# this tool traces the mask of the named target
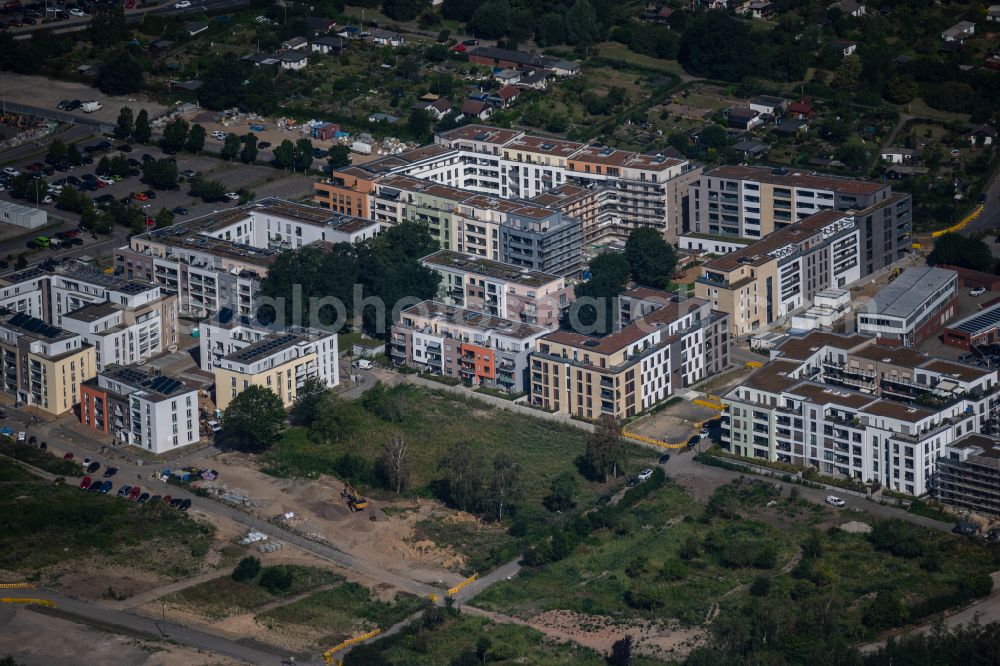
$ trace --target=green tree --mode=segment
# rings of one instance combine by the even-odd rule
[[[441,488],[443,495],[442,500],[460,510],[471,512],[479,511],[484,504],[485,492],[484,472],[480,457],[467,443],[456,443],[451,445],[438,464],[438,469],[442,473]]]
[[[287,139],[282,141],[279,145],[274,148],[273,153],[273,163],[275,167],[282,169],[289,169],[293,167],[295,163],[295,145]]]
[[[102,92],[109,95],[119,95],[133,93],[140,91],[143,85],[143,71],[139,63],[134,60],[128,51],[122,50],[109,60],[102,64],[95,80],[96,87]]]
[[[723,12],[710,11],[701,13],[690,19],[683,33],[678,52],[678,60],[688,72],[708,78],[726,81],[740,81],[746,77],[760,74],[761,61],[757,39],[752,35],[749,26]]]
[[[550,483],[550,493],[543,500],[545,507],[551,511],[567,511],[575,506],[574,499],[578,491],[579,486],[576,475],[572,472],[568,471],[564,471],[554,477]]]
[[[294,425],[308,425],[316,419],[325,397],[329,394],[329,390],[322,381],[314,377],[308,377],[298,389],[296,395],[296,399],[290,411],[290,419]]]
[[[867,157],[864,146],[858,143],[852,141],[838,146],[834,152],[834,156],[854,171],[861,169],[865,164]]]
[[[588,438],[584,460],[596,476],[601,476],[606,483],[609,475],[617,478],[619,465],[624,461],[625,450],[621,434],[621,426],[615,418],[607,414],[602,414],[598,419],[594,430]]]
[[[406,128],[410,136],[415,140],[421,142],[425,142],[431,136],[432,123],[430,115],[425,110],[415,108],[411,110],[407,119]]]
[[[60,162],[66,158],[67,150],[66,145],[59,139],[54,139],[50,144],[46,156],[46,161],[52,163]]]
[[[522,467],[511,455],[503,451],[499,451],[494,455],[490,483],[490,491],[493,506],[497,520],[502,522],[504,515],[504,509],[516,500],[521,490],[520,486]]]
[[[382,0],[382,12],[391,19],[398,21],[406,22],[414,20],[425,10],[430,9],[431,5],[430,0]]]
[[[249,386],[236,396],[224,411],[222,436],[228,445],[241,450],[251,452],[263,452],[276,440],[279,431],[285,420],[285,411],[280,398],[268,388],[260,386]],[[227,386],[219,390],[228,390]]]
[[[891,77],[887,82],[884,95],[887,100],[895,104],[906,104],[913,100],[919,93],[919,88],[917,83],[912,76],[905,75]]]
[[[669,285],[677,262],[676,254],[673,247],[666,242],[658,231],[651,227],[642,227],[631,232],[626,242],[625,255],[631,279],[641,285],[664,289]]]
[[[188,133],[185,149],[189,152],[197,154],[201,152],[204,147],[206,136],[206,131],[204,127],[199,124],[194,124]]]
[[[294,581],[294,577],[292,569],[285,565],[265,567],[261,572],[258,584],[266,589],[273,594],[280,594],[290,589]]]
[[[66,157],[67,161],[74,165],[80,165],[83,161],[83,157],[76,143],[71,143],[66,150]]]
[[[203,85],[198,92],[199,103],[207,109],[219,111],[239,105],[244,94],[243,83],[247,78],[247,68],[238,59],[235,54],[227,53],[222,56],[212,59],[202,78]]]
[[[356,433],[363,424],[365,419],[363,411],[356,402],[341,400],[332,394],[328,393],[321,399],[314,418],[309,427],[309,435],[310,439],[319,443],[329,444],[343,441]]]
[[[412,470],[412,466],[408,443],[402,435],[396,434],[386,443],[379,460],[379,466],[390,489],[394,490],[397,494],[401,493],[408,483]]]
[[[260,560],[256,557],[252,556],[248,556],[241,559],[231,575],[232,579],[237,582],[248,582],[256,578],[259,574],[262,568]]]
[[[125,19],[123,4],[116,4],[96,3],[94,7],[94,13],[89,26],[90,40],[96,47],[103,48],[115,47],[128,40],[129,30]]]
[[[981,239],[967,238],[958,233],[951,232],[942,235],[935,240],[933,250],[928,257],[927,262],[931,265],[946,264],[986,272],[993,272],[995,261],[989,248]]]
[[[133,134],[133,140],[138,143],[143,144],[148,144],[152,134],[148,113],[145,109],[141,109],[136,118]]]
[[[161,208],[155,217],[155,229],[163,229],[171,226],[174,222],[174,213],[165,208]]]
[[[134,114],[131,108],[126,106],[121,109],[118,116],[115,131],[116,138],[123,139],[131,138],[134,127]]]
[[[512,27],[514,13],[508,0],[486,0],[476,9],[469,22],[468,28],[478,36],[490,39],[502,37],[508,34]]]
[[[15,263],[15,267],[17,270],[21,270],[27,267],[28,262],[24,253],[19,253]]]
[[[845,57],[836,70],[834,76],[834,83],[835,87],[844,89],[850,91],[856,90],[859,84],[863,66],[860,57],[854,53]]]
[[[258,154],[258,150],[257,146],[258,142],[256,135],[251,132],[242,137],[242,147],[239,154],[241,162],[249,164],[254,162]]]
[[[22,173],[12,181],[10,191],[12,197],[20,199],[25,199],[39,203],[40,199],[44,197],[48,186],[47,182],[42,178],[34,176],[29,173]]]
[[[224,183],[218,181],[208,180],[199,177],[195,177],[191,182],[191,187],[190,191],[192,195],[200,198],[206,202],[224,201],[227,188]]]
[[[328,163],[332,168],[337,169],[349,166],[351,163],[350,150],[347,146],[338,144],[331,147],[328,153]]]
[[[622,638],[614,642],[608,662],[613,666],[629,666],[632,662],[633,639],[631,635],[627,635]]]
[[[314,147],[310,139],[306,138],[302,138],[297,141],[295,145],[295,152],[294,157],[296,169],[300,169],[304,172],[310,168],[314,159]]]
[[[577,284],[574,290],[578,302],[572,306],[570,312],[571,323],[572,328],[593,327],[597,333],[607,333],[613,330],[616,318],[617,296],[623,291],[629,276],[629,264],[621,253],[605,252],[594,258],[589,265],[591,276],[587,281]]]
[[[142,165],[142,180],[156,189],[161,190],[168,189],[177,184],[178,178],[178,169],[175,161],[164,159],[154,160],[146,160]]]
[[[589,0],[576,0],[565,16],[565,40],[568,45],[585,46],[593,43],[600,38],[601,32],[594,9]]]
[[[173,154],[183,149],[188,135],[189,125],[183,118],[177,118],[167,124],[164,128],[163,137],[160,143],[164,152],[168,154]]]
[[[728,135],[725,129],[719,125],[713,123],[704,127],[698,136],[698,142],[707,147],[712,148],[718,148],[726,146],[728,142]]]
[[[898,626],[904,623],[906,616],[906,609],[896,592],[886,591],[880,591],[873,602],[863,611],[862,620],[864,625],[876,631],[880,631]]]
[[[241,146],[241,138],[235,134],[228,134],[225,138],[220,153],[220,157],[225,160],[230,161],[234,160],[239,155]]]
[[[65,185],[59,195],[56,201],[56,205],[59,209],[74,212],[78,212],[82,204],[81,197],[84,198],[75,188],[69,185]]]
[[[391,663],[382,653],[378,643],[356,645],[343,659],[343,666],[391,666]]]

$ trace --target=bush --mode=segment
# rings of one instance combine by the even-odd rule
[[[273,594],[279,594],[290,589],[293,581],[293,577],[292,570],[285,566],[274,566],[263,569],[258,584]]]
[[[661,597],[659,589],[646,585],[637,589],[631,589],[626,592],[624,598],[626,603],[631,607],[640,610],[657,610],[661,609],[665,606],[665,602]]]
[[[730,568],[742,568],[749,567],[761,569],[771,569],[777,564],[777,553],[773,544],[759,540],[738,540],[724,543],[718,553],[719,563],[723,566]]]
[[[874,525],[872,531],[868,536],[870,543],[878,550],[891,553],[896,556],[911,559],[922,557],[926,554],[926,529],[921,527],[900,521],[881,521]]]
[[[247,582],[257,577],[261,570],[261,561],[256,557],[250,556],[241,559],[231,576],[234,581],[241,582]]]

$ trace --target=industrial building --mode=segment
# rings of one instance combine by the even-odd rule
[[[9,224],[31,230],[37,229],[46,226],[47,222],[47,214],[45,210],[26,206],[10,202],[0,201],[0,222]]]
[[[975,346],[994,344],[1000,342],[1000,300],[978,312],[950,325],[944,329],[943,341],[947,344],[969,350]]]
[[[877,337],[880,343],[912,347],[939,332],[954,314],[958,277],[955,271],[929,267],[914,267],[906,270],[893,281],[884,287],[856,315],[856,330],[860,333]]]

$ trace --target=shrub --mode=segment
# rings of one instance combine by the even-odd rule
[[[238,582],[247,582],[255,578],[261,572],[261,561],[256,557],[251,556],[242,558],[232,573],[232,579]]]
[[[759,540],[738,540],[725,543],[718,552],[719,561],[722,566],[733,568],[740,568],[749,567],[763,569],[773,568],[777,562],[777,554],[773,544]]]
[[[771,587],[771,579],[767,576],[758,576],[753,581],[749,589],[752,596],[759,597],[764,597],[769,594]]]
[[[293,581],[293,575],[291,569],[285,566],[274,566],[263,569],[258,584],[273,594],[279,594],[290,589]]]

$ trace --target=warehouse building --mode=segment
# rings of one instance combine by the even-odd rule
[[[946,322],[954,315],[957,290],[957,275],[954,271],[929,267],[919,267],[906,270],[894,281],[879,291],[863,310],[859,311],[856,318],[858,332],[877,337],[880,343],[912,347],[941,330]]]
[[[43,227],[47,224],[47,213],[43,210],[37,208],[29,207],[10,202],[0,201],[0,221],[9,224],[31,230]]]
[[[944,329],[944,343],[968,350],[975,346],[993,344],[1000,341],[1000,301]]]

